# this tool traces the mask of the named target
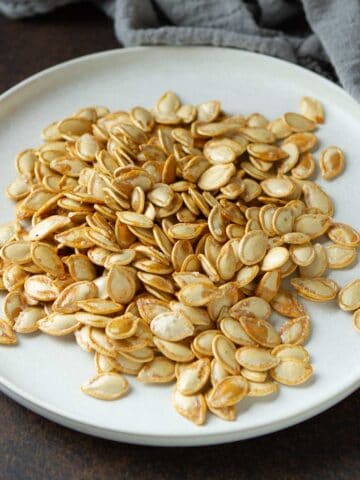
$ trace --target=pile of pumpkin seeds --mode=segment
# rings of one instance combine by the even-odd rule
[[[196,105],[183,105],[173,92],[164,93],[151,111],[141,107],[111,113],[106,107],[85,107],[70,117],[52,123],[42,131],[43,145],[20,152],[16,159],[17,179],[7,188],[7,195],[16,202],[16,220],[0,227],[1,265],[1,289],[8,291],[3,304],[4,319],[0,321],[0,344],[15,345],[18,335],[40,331],[53,336],[73,335],[80,348],[94,355],[96,375],[81,386],[84,393],[100,399],[115,400],[128,392],[129,384],[124,374],[135,376],[140,382],[154,384],[175,382],[172,399],[176,411],[196,424],[204,423],[207,410],[228,421],[236,418],[236,404],[244,398],[275,394],[279,384],[294,386],[304,383],[313,375],[309,354],[303,346],[310,335],[311,321],[299,297],[321,303],[337,298],[341,309],[354,312],[353,325],[360,331],[360,279],[353,280],[340,290],[336,283],[324,275],[327,269],[345,268],[355,262],[360,236],[351,226],[333,222],[333,203],[323,189],[311,180],[317,165],[312,152],[319,142],[314,132],[324,120],[323,108],[317,100],[307,97],[301,98],[300,113],[289,112],[271,122],[258,112],[247,116],[226,114],[217,100]],[[318,155],[322,178],[331,180],[344,170],[343,150],[331,145]],[[270,318],[273,312],[286,318],[278,332]],[[290,276],[291,291],[281,285],[284,278]],[[325,246],[317,240],[326,234],[331,242]]]

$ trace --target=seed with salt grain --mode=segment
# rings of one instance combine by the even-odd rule
[[[272,378],[279,383],[290,386],[294,386],[302,384],[309,380],[312,375],[313,371],[311,365],[305,363],[300,360],[293,358],[281,360],[279,364],[270,371]]]
[[[125,377],[120,374],[112,372],[106,372],[108,373],[103,373],[91,378],[86,382],[82,385],[81,390],[88,395],[102,400],[115,400],[120,398],[126,394],[129,389],[129,385]]]

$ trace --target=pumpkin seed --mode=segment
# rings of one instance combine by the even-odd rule
[[[177,378],[177,385],[176,387],[179,392],[184,395],[193,395],[198,393],[204,387],[208,380],[210,376],[210,361],[207,359],[201,359],[192,363],[184,365],[181,369]]]
[[[193,335],[194,331],[193,325],[187,317],[178,312],[169,311],[167,312],[161,313],[154,318],[151,322],[150,327],[153,334],[162,339],[175,342],[186,338]]]
[[[326,278],[319,277],[315,278],[295,278],[291,279],[291,284],[295,289],[299,295],[309,300],[320,302],[328,301],[336,297],[339,289],[337,284],[332,280]]]
[[[341,149],[337,147],[329,147],[321,152],[320,159],[320,168],[322,176],[325,180],[329,180],[334,178],[340,174],[344,169],[344,155]]]
[[[339,305],[342,310],[349,311],[357,310],[360,306],[360,279],[356,279],[349,282],[340,290],[338,298]]]
[[[245,317],[240,317],[240,323],[243,328],[248,336],[256,343],[262,346],[270,348],[274,347],[280,343],[280,337],[276,330],[270,323],[265,321],[258,318],[253,318],[243,316]]]
[[[210,396],[211,396],[212,390],[211,390],[205,394],[205,398],[207,405],[208,409],[215,415],[224,420],[229,421],[234,421],[236,418],[236,408],[235,406],[231,406],[219,408],[213,407],[209,400]]]
[[[288,196],[292,194],[294,190],[294,184],[290,181],[288,177],[285,176],[281,177],[274,177],[261,181],[261,187],[267,196],[278,198],[283,198]]]
[[[40,301],[54,301],[59,295],[59,291],[50,278],[44,275],[33,275],[25,280],[24,287],[25,293],[34,298]]]
[[[52,247],[48,244],[41,242],[36,243],[32,243],[31,248],[31,256],[32,260],[41,270],[46,272],[55,277],[62,277],[65,272],[64,265],[60,257],[56,254],[56,249]]]
[[[212,351],[215,358],[230,375],[235,375],[240,373],[240,369],[235,357],[236,348],[232,342],[225,336],[220,334],[216,334],[212,341]]]
[[[198,185],[202,190],[209,191],[214,191],[220,188],[225,186],[229,182],[231,177],[236,173],[236,167],[231,163],[227,163],[229,164],[214,165],[205,171],[200,177],[198,181]]]
[[[163,355],[171,360],[178,362],[189,362],[194,359],[194,355],[188,346],[184,344],[179,343],[175,343],[160,339],[156,337],[153,340],[155,345],[160,351]]]
[[[360,245],[360,234],[354,229],[348,225],[340,223],[333,223],[329,229],[328,234],[329,238],[335,243],[344,246],[354,247]]]
[[[310,318],[306,315],[301,316],[287,321],[281,326],[280,330],[280,334],[283,344],[293,344],[295,345],[304,344],[307,340],[310,334]]]
[[[250,370],[258,372],[264,372],[269,370],[278,364],[279,360],[276,356],[272,355],[270,351],[266,349],[261,347],[249,346],[244,346],[236,351],[236,358],[239,364],[243,367]]]
[[[150,362],[143,365],[138,374],[137,377],[138,380],[143,383],[167,383],[173,381],[175,377],[175,364],[170,360],[164,357],[160,356],[161,357],[156,357]]]
[[[230,308],[230,312],[233,317],[241,320],[241,317],[255,317],[259,319],[266,320],[270,317],[271,313],[271,309],[269,304],[263,298],[254,296],[249,296],[249,297],[242,299]]]
[[[270,248],[263,259],[261,267],[262,271],[271,271],[276,270],[284,266],[289,259],[290,254],[288,249],[284,247],[280,246]]]
[[[253,265],[259,263],[264,257],[266,253],[268,243],[267,242],[267,235],[261,230],[254,230],[244,235],[241,240],[239,245],[239,249],[238,253],[240,261],[245,265]]]
[[[300,99],[300,108],[302,115],[317,123],[324,123],[324,115],[323,108],[320,102],[312,97],[305,96]]]
[[[25,333],[33,333],[39,329],[38,321],[42,319],[46,316],[44,309],[40,307],[25,307],[19,314],[16,319],[14,326],[14,331],[24,334]]]
[[[118,373],[112,372],[107,372],[105,373],[101,373],[91,378],[83,384],[81,388],[82,392],[88,395],[98,399],[105,400],[115,400],[120,398],[126,394],[129,390],[129,386],[128,382],[125,377]]]
[[[133,298],[136,292],[136,283],[133,271],[130,267],[122,266],[115,264],[110,268],[109,274],[106,281],[106,290],[111,300],[117,303],[124,304],[130,302]]]
[[[80,327],[80,323],[73,314],[67,314],[53,313],[46,317],[39,320],[38,323],[38,328],[43,332],[51,335],[58,336],[68,335],[68,334],[72,333]]]
[[[290,386],[294,386],[299,385],[306,382],[312,375],[313,371],[311,365],[305,363],[300,360],[294,358],[281,360],[277,366],[270,370],[270,373],[273,379],[279,383]]]
[[[184,395],[176,389],[173,393],[172,400],[174,407],[179,414],[191,421],[197,425],[202,425],[205,421],[207,408],[204,396],[202,394],[192,395]]]
[[[286,344],[276,346],[272,351],[272,354],[276,356],[281,359],[286,359],[291,358],[297,359],[305,363],[309,363],[309,355],[306,349],[300,345]]]
[[[325,248],[320,244],[318,243],[314,245],[315,257],[311,264],[307,266],[300,267],[299,269],[301,277],[321,277],[327,269],[328,265],[327,255]]]
[[[12,345],[17,343],[17,339],[15,334],[11,326],[5,321],[0,319],[0,344],[3,345]]]
[[[289,128],[294,132],[305,132],[314,130],[317,127],[313,121],[306,117],[297,113],[290,112],[283,115],[283,119]]]
[[[249,390],[248,391],[247,396],[252,397],[260,397],[270,395],[277,392],[278,388],[276,384],[272,382],[265,382],[261,383],[250,381],[248,381]]]
[[[355,261],[357,253],[355,247],[349,247],[333,244],[326,247],[325,248],[326,255],[327,259],[328,268],[335,269],[344,268],[350,265]]]
[[[267,162],[273,162],[287,158],[288,154],[280,148],[275,146],[262,143],[252,143],[247,146],[247,150],[250,155],[262,161]]]
[[[73,313],[81,309],[80,308],[77,303],[80,300],[82,300],[95,297],[97,293],[97,289],[96,285],[92,282],[84,281],[72,283],[66,287],[62,291],[57,297],[53,305],[53,310],[60,313]]]
[[[208,399],[209,404],[216,408],[221,408],[228,407],[234,405],[238,403],[247,395],[248,391],[248,383],[246,379],[240,375],[236,376],[230,376],[225,378],[217,383],[214,387]]]

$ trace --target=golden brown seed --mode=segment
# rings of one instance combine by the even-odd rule
[[[270,371],[271,377],[279,383],[290,386],[295,386],[303,383],[307,381],[312,375],[313,371],[310,365],[305,363],[300,360],[294,358],[281,360],[279,364]]]
[[[183,416],[197,425],[202,425],[205,421],[207,408],[204,396],[202,394],[192,395],[184,395],[176,389],[173,393],[172,399],[174,407],[179,414]]]
[[[334,178],[342,172],[344,168],[344,155],[341,149],[337,147],[329,147],[321,152],[320,159],[320,166],[322,177],[327,180]]]
[[[17,343],[17,339],[15,334],[12,328],[6,321],[2,320],[0,320],[0,345],[12,345]]]
[[[340,290],[338,298],[340,308],[346,311],[350,311],[357,310],[360,306],[360,279],[356,279],[349,282]]]
[[[120,398],[126,394],[129,389],[129,385],[125,377],[124,377],[118,373],[110,372],[101,373],[94,377],[90,379],[82,385],[81,390],[86,394],[102,400],[115,400]]]
[[[291,284],[295,289],[299,295],[309,300],[317,302],[323,302],[328,301],[336,297],[339,289],[338,285],[333,281],[326,278],[319,277],[317,278],[291,278]]]
[[[324,115],[323,108],[320,102],[312,97],[305,96],[301,98],[300,104],[300,108],[302,115],[317,123],[324,123]]]
[[[310,320],[307,315],[303,315],[303,316],[286,321],[280,328],[280,334],[283,344],[289,344],[300,345],[306,342],[310,334]]]
[[[340,223],[336,223],[331,225],[328,232],[329,237],[334,243],[345,246],[354,247],[360,245],[360,234],[354,229],[350,226],[345,224]]]
[[[215,408],[222,408],[231,406],[236,404],[243,399],[246,395],[248,391],[248,383],[246,379],[240,375],[238,376],[230,376],[225,378],[216,384],[208,398],[208,402]]]

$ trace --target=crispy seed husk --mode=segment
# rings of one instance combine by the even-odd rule
[[[266,302],[271,302],[276,295],[279,290],[281,282],[281,273],[275,269],[274,271],[266,272],[262,277],[258,284],[256,291],[256,296],[263,298]]]
[[[24,334],[27,333],[33,333],[39,329],[38,321],[46,316],[44,309],[40,307],[25,307],[20,313],[17,317],[14,326],[14,331]]]
[[[258,263],[262,260],[265,255],[267,248],[267,235],[261,230],[254,230],[244,235],[240,241],[238,253],[240,261],[245,265],[253,265]]]
[[[90,344],[90,329],[89,325],[84,325],[84,326],[75,331],[74,336],[75,334],[75,339],[80,348],[86,352],[91,352],[92,348]]]
[[[294,358],[299,360],[305,363],[309,363],[309,355],[306,349],[300,345],[286,344],[282,344],[277,346],[272,350],[272,354],[276,356],[281,359]]]
[[[83,384],[81,388],[82,392],[98,399],[105,400],[115,400],[120,398],[126,394],[129,389],[129,385],[125,377],[118,373],[112,372],[108,372],[104,373],[101,373],[93,377]]]
[[[72,283],[66,287],[62,291],[57,297],[53,305],[53,310],[60,313],[73,313],[81,309],[80,308],[77,303],[77,301],[82,300],[89,298],[94,298],[97,294],[97,289],[96,285],[92,282],[84,281]]]
[[[360,245],[360,234],[354,229],[350,226],[345,224],[339,223],[333,223],[327,232],[329,237],[334,243],[345,246],[354,247]]]
[[[248,392],[248,383],[246,379],[240,375],[235,376],[230,376],[225,378],[216,384],[213,389],[208,399],[209,404],[216,408],[221,408],[228,407],[234,405],[238,403],[245,397]]]
[[[242,317],[258,318],[263,320],[267,320],[271,314],[271,309],[269,303],[260,297],[254,296],[250,296],[240,300],[231,307],[230,312],[232,317],[239,319]]]
[[[315,130],[316,126],[314,122],[306,117],[297,113],[290,112],[283,115],[283,120],[293,132],[305,132]]]
[[[322,176],[325,180],[330,180],[341,174],[344,169],[344,155],[341,149],[333,146],[334,147],[329,147],[322,151],[320,157],[320,168]]]
[[[291,319],[287,321],[281,326],[280,330],[280,334],[283,344],[289,344],[300,345],[306,343],[307,340],[310,334],[310,320],[307,315],[303,315],[303,316]]]
[[[350,311],[357,310],[360,306],[360,279],[356,279],[349,282],[340,290],[338,298],[338,302],[341,309],[345,311]]]
[[[248,385],[249,387],[248,391],[247,396],[252,397],[261,397],[270,395],[275,393],[278,391],[278,387],[276,383],[272,382],[269,381],[260,383],[252,381],[248,381]]]
[[[194,331],[193,325],[189,319],[184,315],[179,312],[170,311],[168,312],[160,313],[152,319],[150,326],[151,330],[155,336],[164,340],[173,341],[175,342],[186,338],[193,335]]]
[[[249,337],[245,330],[242,326],[240,322],[236,320],[231,317],[224,317],[220,322],[220,328],[223,334],[233,342],[238,345],[245,346],[254,344],[253,339]]]
[[[333,244],[326,247],[325,248],[326,255],[327,259],[328,268],[337,269],[344,268],[352,264],[355,260],[357,255],[357,250],[353,247],[349,247]]]
[[[152,361],[143,365],[138,374],[137,377],[138,380],[143,383],[167,383],[172,382],[175,378],[175,366],[174,362],[163,356],[158,356],[160,357],[155,357]]]
[[[243,367],[254,371],[261,372],[268,371],[279,363],[279,360],[276,356],[272,355],[270,350],[261,347],[251,346],[244,346],[236,351],[236,358],[239,364]]]
[[[278,313],[283,316],[294,318],[301,316],[305,313],[304,307],[302,305],[297,299],[293,293],[284,289],[280,289],[278,293],[274,297],[271,301],[271,307]]]
[[[69,314],[53,313],[46,317],[39,320],[38,323],[38,328],[43,332],[51,335],[58,336],[68,335],[68,334],[72,333],[80,327],[80,323],[73,314]]]
[[[328,267],[328,261],[327,257],[326,250],[321,244],[318,243],[314,245],[315,256],[314,259],[310,265],[301,267],[299,269],[300,275],[303,277],[321,277],[325,272]]]
[[[179,343],[175,343],[167,341],[154,337],[153,341],[156,347],[160,350],[163,355],[171,360],[178,362],[189,362],[194,359],[194,355],[188,346],[184,344]]]
[[[309,300],[317,302],[323,302],[331,300],[336,297],[339,289],[338,285],[332,280],[322,277],[318,277],[314,278],[291,278],[291,284],[295,289],[299,295]]]
[[[17,343],[17,339],[15,334],[11,326],[5,321],[0,319],[0,345],[13,345]]]
[[[115,340],[128,338],[132,336],[136,333],[138,327],[139,319],[131,313],[127,313],[115,318],[108,319],[105,330],[106,335],[110,338]]]
[[[172,396],[172,400],[174,407],[178,413],[187,419],[191,421],[197,425],[202,425],[205,421],[206,417],[206,413],[207,407],[204,396],[202,394],[192,395],[183,395],[179,390],[175,389]]]
[[[279,364],[270,371],[272,378],[279,383],[290,386],[294,386],[302,384],[309,380],[312,375],[313,371],[311,365],[305,363],[300,360],[294,358],[281,360]]]
[[[217,333],[213,339],[212,344],[212,351],[215,358],[230,375],[236,375],[240,373],[240,369],[235,357],[236,348],[234,344],[225,336]]]
[[[300,108],[302,115],[317,123],[324,123],[324,113],[323,108],[321,104],[318,100],[308,96],[303,96],[300,101]]]
[[[236,418],[236,408],[234,405],[220,408],[220,407],[217,408],[213,406],[209,400],[210,396],[211,396],[212,390],[210,390],[205,394],[205,398],[209,411],[223,420],[230,421],[234,421]]]
[[[206,384],[210,376],[210,361],[205,358],[185,365],[181,368],[177,377],[177,390],[184,395],[193,395],[199,392]]]
[[[256,343],[262,346],[270,348],[274,347],[280,343],[280,337],[276,330],[270,323],[265,321],[258,318],[253,318],[244,316],[240,318],[240,323],[243,328],[249,337]]]

